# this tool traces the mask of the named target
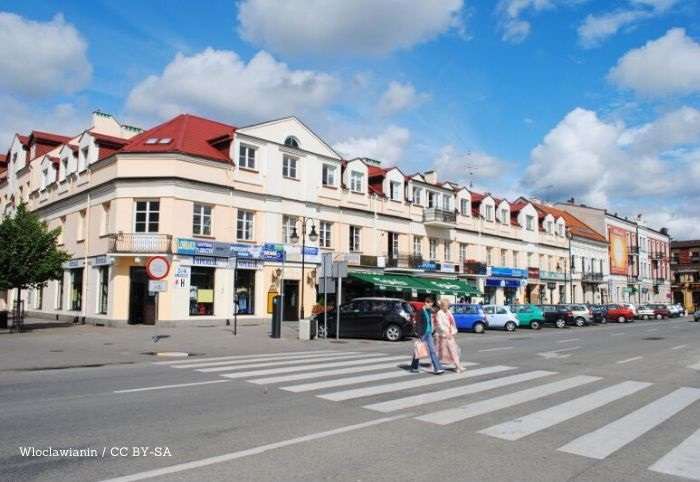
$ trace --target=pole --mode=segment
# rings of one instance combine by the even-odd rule
[[[304,296],[305,274],[305,246],[306,226],[307,218],[303,216],[302,221],[302,250],[301,273],[301,297],[300,316],[300,320],[304,318],[305,314],[304,311]]]
[[[281,309],[280,315],[280,319],[282,323],[284,320],[284,284],[285,270],[286,252],[286,248],[287,247],[283,246],[282,253],[282,269],[280,277],[280,306],[281,304],[280,311]]]
[[[234,336],[237,336],[237,318],[238,312],[237,285],[237,271],[238,259],[237,255],[234,259],[234,271],[233,275],[234,275],[233,285],[234,317]]]
[[[342,280],[341,276],[338,276],[338,281],[336,299],[336,341],[339,341],[340,315],[341,297],[342,291],[341,293]]]
[[[327,339],[327,313],[328,309],[327,305],[328,277],[328,265],[327,261],[329,256],[325,256],[322,258],[323,260],[324,277],[323,281],[324,285],[324,339]]]
[[[574,304],[573,295],[572,272],[573,265],[572,267],[573,262],[571,252],[571,234],[569,233],[568,239],[569,243],[568,243],[569,265],[569,302]]]

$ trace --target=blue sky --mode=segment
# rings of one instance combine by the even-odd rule
[[[206,2],[206,8],[185,1],[4,2],[0,16],[0,106],[5,114],[0,122],[0,143],[6,147],[12,132],[38,128],[69,134],[84,127],[90,111],[100,108],[124,122],[146,127],[184,110],[239,125],[295,113],[346,156],[366,155],[403,168],[405,172],[437,168],[440,179],[460,181],[511,199],[520,194],[558,201],[571,197],[629,215],[643,214],[654,227],[668,226],[677,237],[700,235],[700,0],[506,0],[498,1],[426,0],[284,1]],[[37,78],[36,71],[46,71],[44,78]]]

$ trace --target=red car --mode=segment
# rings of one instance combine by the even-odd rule
[[[631,306],[627,306],[622,304],[608,304],[607,307],[607,317],[608,321],[616,321],[620,323],[626,323],[624,322],[634,321],[635,317],[635,313]]]
[[[662,304],[650,304],[649,307],[654,310],[654,315],[656,319],[665,319],[671,317],[671,313],[666,305]]]

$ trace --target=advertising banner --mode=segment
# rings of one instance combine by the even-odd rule
[[[608,235],[609,239],[610,261],[610,273],[616,275],[627,275],[628,271],[628,232],[622,229],[615,227],[609,227]]]

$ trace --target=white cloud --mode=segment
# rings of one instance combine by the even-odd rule
[[[454,145],[445,145],[440,150],[434,162],[433,167],[437,172],[441,179],[449,180],[464,185],[468,185],[471,180],[487,180],[503,176],[507,166],[506,162],[500,159],[479,151],[475,152],[467,152],[459,151]]]
[[[621,28],[634,23],[642,19],[650,17],[652,13],[642,10],[623,10],[621,11],[611,12],[600,15],[588,15],[582,24],[578,28],[579,41],[583,47],[588,48],[598,46],[602,41],[618,32]]]
[[[410,139],[410,133],[407,129],[392,125],[374,137],[351,137],[334,145],[334,149],[340,153],[347,159],[358,157],[366,157],[380,161],[386,166],[395,164],[402,158],[403,152]]]
[[[681,211],[676,209],[666,208],[664,209],[656,210],[645,213],[644,220],[649,226],[658,228],[665,227],[669,229],[670,234],[673,238],[678,240],[689,239],[700,239],[700,210],[694,208],[690,212],[686,210]],[[700,205],[700,198],[690,205],[695,206]]]
[[[681,146],[697,142],[700,138],[700,110],[685,106],[667,113],[654,121],[636,128],[628,129],[620,139],[620,144],[628,148],[635,153],[649,154],[653,155],[675,146]]]
[[[631,50],[618,60],[617,65],[609,71],[608,77],[612,82],[621,87],[631,89],[642,95],[649,96],[661,96],[677,94],[688,94],[700,91],[700,44],[687,36],[683,28],[675,28],[670,30],[661,38],[648,42],[642,47]]]
[[[680,1],[678,0],[630,0],[633,4],[649,6],[659,11],[664,11],[669,9]]]
[[[514,43],[519,43],[525,40],[529,35],[531,28],[531,24],[527,21],[522,19],[522,15],[529,10],[537,12],[542,10],[554,8],[555,4],[555,0],[501,0],[497,7],[497,12],[500,16],[500,26],[502,30],[502,40]]]
[[[408,109],[415,107],[424,102],[430,97],[427,93],[419,93],[411,83],[400,83],[393,80],[379,100],[378,107],[379,113],[384,116],[389,116]]]
[[[377,55],[408,48],[430,40],[452,29],[460,31],[464,28],[460,15],[464,0],[243,0],[239,5],[238,19],[240,36],[251,43],[277,53],[297,55],[336,55],[340,54],[361,55]]]
[[[86,56],[87,43],[75,28],[64,20],[63,15],[56,15],[50,22],[35,22],[11,13],[0,12],[0,87],[11,93],[38,97],[58,93],[72,93],[86,86],[92,76],[92,68]]]
[[[246,64],[234,51],[207,49],[188,57],[179,53],[160,75],[151,75],[133,88],[127,99],[127,107],[130,112],[158,118],[168,118],[183,112],[193,112],[242,123],[254,120],[267,119],[291,114],[306,115],[326,107],[334,98],[339,89],[339,81],[330,74],[308,70],[292,70],[285,64],[277,61],[269,54],[263,51],[259,52]]]

